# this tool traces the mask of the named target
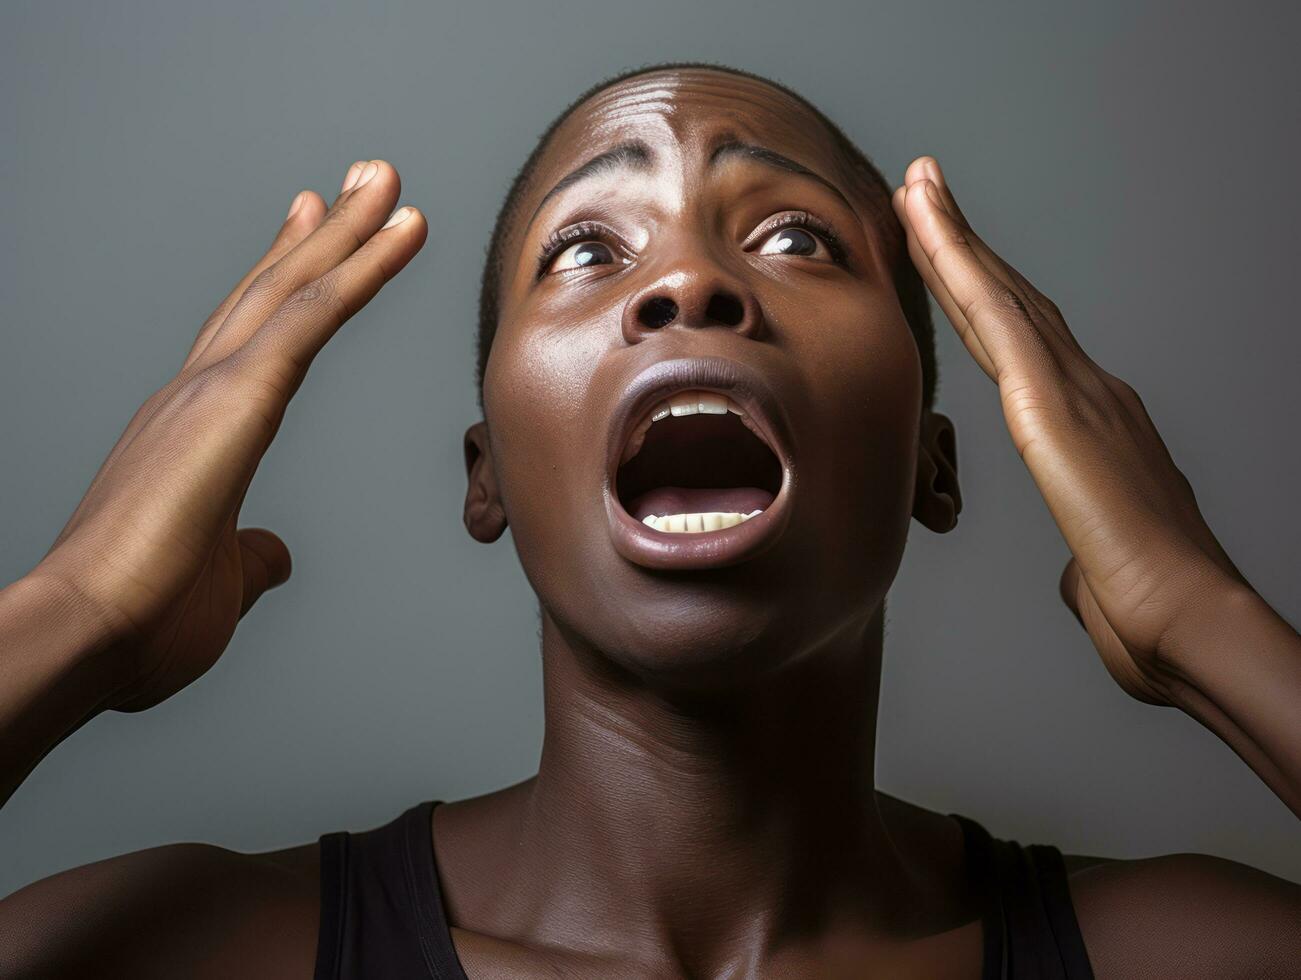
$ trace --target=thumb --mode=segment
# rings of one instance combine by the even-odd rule
[[[242,618],[263,593],[284,583],[291,575],[292,563],[288,549],[281,539],[271,531],[261,528],[244,528],[238,530],[236,536],[240,551],[243,580],[243,591],[240,615]]]
[[[1059,589],[1061,598],[1079,622],[1081,626],[1085,626],[1080,607],[1079,594],[1081,575],[1076,561],[1073,556],[1064,569],[1059,582]]]
[[[1107,660],[1107,650],[1123,650],[1124,646],[1102,611],[1080,569],[1076,559],[1072,557],[1065,567],[1059,582],[1060,595],[1066,605]]]

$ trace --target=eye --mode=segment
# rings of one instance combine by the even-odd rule
[[[766,238],[757,250],[758,254],[776,254],[831,258],[830,253],[826,246],[817,236],[802,228],[796,227],[787,227],[778,230]]]
[[[603,243],[595,241],[582,241],[569,246],[555,256],[550,265],[549,271],[556,272],[614,263],[615,257],[611,249]]]

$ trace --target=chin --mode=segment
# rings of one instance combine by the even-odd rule
[[[867,622],[885,594],[885,586],[874,587],[866,582],[829,581],[804,575],[798,583],[774,567],[777,554],[762,562],[707,573],[658,575],[626,567],[602,578],[602,586],[585,596],[572,590],[551,600],[539,593],[545,608],[573,644],[581,647],[642,684],[666,691],[707,693],[742,688],[771,679],[819,650],[830,638]]]

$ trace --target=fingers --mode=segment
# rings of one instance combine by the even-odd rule
[[[903,206],[911,230],[924,257],[926,266],[921,272],[928,285],[936,295],[964,345],[989,376],[997,381],[1001,371],[1013,357],[1014,329],[1008,321],[1018,315],[1017,303],[1007,286],[994,277],[975,254],[962,230],[931,195],[938,193],[928,179],[923,178],[905,187]]]
[[[914,160],[905,176],[906,183],[910,175],[914,175],[913,179],[929,179],[939,192],[942,206],[963,229],[975,253],[990,271],[1018,295],[1027,305],[1032,306],[1049,321],[1056,312],[1050,303],[1027,279],[986,244],[972,228],[950,189],[938,163],[933,157],[924,156]]]
[[[241,619],[261,595],[287,581],[293,569],[289,551],[281,539],[269,530],[258,528],[244,528],[237,531],[236,536],[240,552],[243,587],[240,615]]]
[[[401,183],[396,170],[385,161],[366,161],[354,164],[345,180],[346,187],[318,225],[305,237],[274,262],[257,274],[226,317],[201,358],[200,365],[216,362],[234,352],[255,333],[266,319],[299,290],[328,273],[365,244],[388,219],[398,199]]]
[[[415,207],[407,206],[396,211],[379,231],[343,262],[292,294],[231,358],[235,365],[263,381],[277,386],[286,400],[293,394],[314,357],[339,328],[371,300],[385,284],[397,274],[421,248],[428,232],[425,219]]]
[[[905,202],[907,185],[896,188],[892,196],[892,205],[905,231],[907,248],[911,260],[944,313],[980,367],[992,378],[996,375],[993,362],[946,287],[931,265],[930,261],[918,240],[906,213]]]
[[[320,223],[326,212],[326,206],[322,198],[314,191],[304,190],[294,198],[287,215],[270,248],[239,282],[203,324],[182,367],[182,371],[190,367],[200,356],[247,288],[261,272],[278,261],[312,232]]]
[[[976,250],[972,235],[944,207],[937,187],[927,178],[920,178],[906,188],[903,208],[936,282],[948,293],[962,317],[953,324],[967,348],[996,382],[1012,370],[1020,379],[1053,367],[1061,368],[1072,355],[1079,355],[1078,346],[1071,351],[1063,341],[1064,322],[1060,331],[1045,323],[1037,305],[1025,298],[1023,292],[989,269]],[[985,364],[977,352],[983,349],[990,364]]]
[[[297,278],[323,267],[338,265],[338,258],[331,263],[320,253],[342,253],[343,259],[354,250],[356,235],[371,239],[387,214],[376,210],[397,193],[397,173],[386,164],[375,164],[370,180],[362,181],[370,161],[352,167],[331,213],[333,226],[318,234],[327,223],[324,201],[311,190],[300,194],[270,248],[208,320],[181,372],[140,407],[91,483],[92,491],[147,423],[208,369],[226,358],[225,350],[262,324],[258,321],[235,328],[230,321],[253,294],[285,281],[286,273]],[[334,317],[329,333],[371,298],[385,279],[400,270],[422,244],[426,231],[422,217],[410,210],[403,213],[416,219],[405,223],[401,231],[383,231],[375,248],[367,252],[367,260],[378,264],[384,276],[372,286],[354,284],[353,265],[345,273],[325,282],[323,288],[304,288],[289,295],[299,301],[293,312],[330,323],[329,311],[322,316],[316,308],[329,299],[347,303],[346,311]],[[263,382],[258,391],[240,390],[243,407],[255,405],[269,420],[277,418],[287,400],[283,383],[268,388],[266,381],[284,381],[286,358],[279,359],[261,376],[244,372],[244,376]],[[308,362],[313,351],[304,357],[301,336],[297,348],[291,345],[284,348],[295,364]],[[368,191],[373,183],[378,193],[369,199],[357,199],[357,193]],[[237,381],[242,372],[225,369],[221,375]],[[303,254],[310,241],[317,251]],[[278,322],[281,328],[289,327],[282,316]],[[315,350],[324,340],[317,334]]]
[[[922,156],[912,162],[905,174],[905,186],[927,179],[939,193],[940,205],[962,230],[973,251],[989,272],[1002,282],[1037,319],[1041,328],[1048,330],[1079,356],[1085,356],[1055,305],[1037,289],[1016,269],[990,248],[973,229],[957,202],[937,161],[932,156]]]

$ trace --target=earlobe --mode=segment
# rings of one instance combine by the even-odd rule
[[[928,411],[923,419],[919,436],[919,448],[914,499],[913,516],[927,528],[937,533],[944,533],[955,527],[961,508],[961,499],[957,473],[956,436],[952,421],[941,413]]]
[[[498,488],[486,422],[478,421],[466,431],[463,444],[467,478],[467,487],[464,509],[464,523],[471,536],[483,543],[490,543],[498,539],[507,527],[507,523]]]

